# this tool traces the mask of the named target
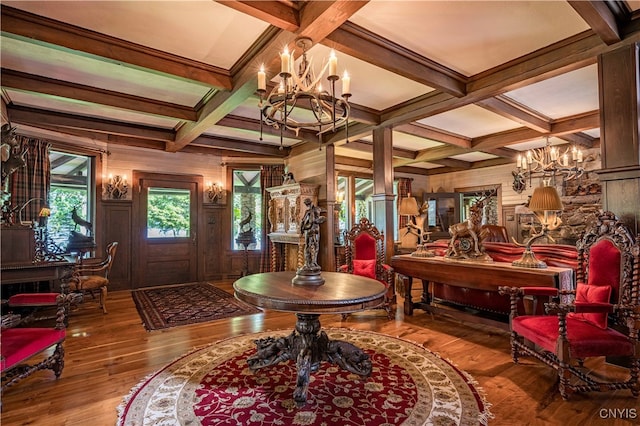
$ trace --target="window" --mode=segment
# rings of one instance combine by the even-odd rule
[[[71,217],[71,212],[75,206],[78,215],[92,223],[93,201],[91,181],[92,171],[91,157],[67,153],[51,150],[49,154],[51,166],[51,186],[48,200],[51,213],[48,222],[48,229],[49,237],[56,245],[65,251],[71,231],[75,230],[75,224]],[[78,231],[86,231],[78,229]]]
[[[148,191],[147,204],[147,238],[184,238],[190,236],[190,191],[187,189],[163,188],[150,187]]]
[[[349,223],[350,205],[355,207],[355,223],[359,222],[361,218],[365,217],[375,224],[373,213],[373,202],[374,188],[372,179],[366,178],[339,176],[337,180],[337,192],[344,191],[344,201],[339,206],[339,228],[342,233],[345,229],[349,229],[354,225]],[[398,239],[398,224],[397,203],[393,202],[394,232],[394,239]],[[351,194],[349,190],[352,186],[348,183],[350,179],[354,179],[355,194]],[[397,198],[397,182],[394,181],[393,188],[393,193]]]
[[[256,170],[234,170],[232,180],[233,184],[232,225],[232,248],[235,250],[244,250],[246,245],[242,242],[247,242],[246,248],[250,250],[260,250],[262,246],[262,221],[263,217],[262,206],[262,196],[260,182],[260,171]]]

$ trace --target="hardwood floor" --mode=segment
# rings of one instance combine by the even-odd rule
[[[130,389],[148,375],[192,349],[227,337],[264,330],[291,329],[295,323],[292,313],[269,312],[160,331],[146,332],[142,325],[129,291],[111,292],[108,297],[109,314],[103,315],[96,302],[90,300],[72,313],[66,343],[65,368],[60,379],[56,380],[50,371],[38,372],[6,391],[2,398],[1,425],[113,425],[117,418],[116,408]],[[404,318],[402,311],[402,298],[398,298],[396,321],[389,321],[383,311],[370,311],[352,315],[343,323],[339,315],[329,315],[321,317],[323,327],[345,327],[379,332],[416,342],[441,355],[472,375],[484,390],[495,418],[489,424],[502,425],[619,425],[640,424],[640,403],[628,390],[604,394],[595,393],[574,397],[565,403],[557,391],[555,374],[551,369],[534,360],[524,358],[519,365],[513,364],[510,355],[508,332],[476,324],[462,323],[450,318],[434,317],[419,310],[411,317]],[[637,418],[622,420],[604,416],[617,410],[636,414]],[[231,292],[232,281],[214,282],[221,288]],[[607,374],[620,374],[619,367],[606,366]]]

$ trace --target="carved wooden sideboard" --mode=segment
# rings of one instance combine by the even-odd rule
[[[268,210],[269,228],[268,237],[272,243],[271,252],[271,271],[286,270],[295,270],[303,264],[302,250],[297,250],[301,240],[300,225],[306,209],[303,201],[308,198],[317,206],[319,185],[300,183],[289,184],[266,188],[270,195]]]

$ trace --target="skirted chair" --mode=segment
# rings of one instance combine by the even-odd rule
[[[639,373],[640,367],[640,343],[638,337],[640,325],[640,238],[634,240],[630,230],[609,211],[600,214],[576,244],[578,259],[575,290],[563,291],[547,288],[524,287],[518,288],[500,287],[500,293],[511,295],[511,348],[513,360],[517,363],[521,355],[530,355],[556,369],[559,377],[559,391],[564,400],[574,393],[625,389],[629,389],[636,398],[640,393]],[[607,357],[611,360],[628,360],[628,378],[606,380],[603,371],[598,372],[597,363],[584,367],[585,358]],[[523,296],[537,297],[552,297],[551,302],[545,304],[547,315],[520,315],[517,307],[518,299]]]
[[[106,258],[98,263],[93,263],[79,264],[76,268],[72,276],[69,281],[69,290],[76,293],[89,294],[94,298],[96,292],[99,292],[99,305],[105,314],[107,313],[106,305],[107,289],[109,282],[109,275],[117,249],[118,242],[112,242],[107,245]]]
[[[384,234],[377,229],[367,218],[361,218],[358,224],[354,225],[350,230],[344,232],[345,255],[345,264],[339,267],[337,271],[359,275],[375,279],[384,284],[388,289],[383,302],[379,307],[386,311],[390,320],[394,317],[392,306],[395,297],[394,278],[394,272],[392,267],[385,263]],[[343,314],[343,319],[346,319],[347,314]]]

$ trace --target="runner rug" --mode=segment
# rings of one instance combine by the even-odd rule
[[[183,284],[150,288],[132,291],[132,296],[138,312],[143,321],[144,326],[148,331],[215,320],[225,318],[257,313],[262,311],[236,299],[233,295],[205,282]]]
[[[261,425],[357,426],[408,425],[485,425],[492,416],[482,391],[468,374],[421,346],[404,340],[376,333],[343,329],[327,329],[329,339],[349,341],[364,350],[371,358],[373,370],[369,378],[361,378],[325,361],[311,376],[306,405],[298,408],[292,398],[295,385],[295,364],[292,360],[251,372],[245,359],[255,353],[255,340],[269,336],[277,337],[288,335],[289,331],[262,332],[227,339],[189,353],[148,377],[135,387],[118,408],[118,425]]]

